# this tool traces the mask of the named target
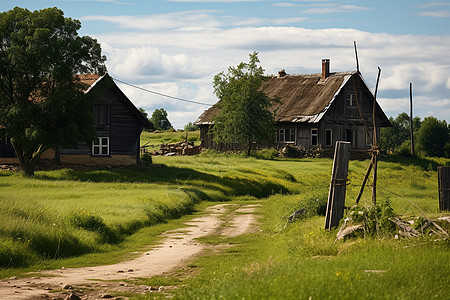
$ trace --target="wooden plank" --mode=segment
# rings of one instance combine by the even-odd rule
[[[439,198],[439,207],[440,211],[450,211],[450,167],[438,167],[438,176]]]
[[[345,202],[346,188],[350,150],[350,142],[337,141],[336,143],[333,166],[328,200],[327,205],[325,225],[325,229],[331,229],[339,225],[339,221],[343,217],[345,206]]]

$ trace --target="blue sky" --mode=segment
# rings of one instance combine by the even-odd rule
[[[379,101],[388,116],[395,116],[401,112],[409,110],[409,82],[414,83],[414,114],[423,117],[432,115],[450,122],[450,1],[399,0],[389,1],[355,1],[313,0],[298,1],[180,0],[66,0],[56,1],[34,0],[2,0],[0,4],[1,12],[19,6],[32,10],[55,6],[63,10],[66,16],[78,19],[82,22],[81,35],[90,35],[98,39],[107,58],[107,65],[110,75],[123,81],[174,96],[212,104],[218,100],[214,97],[211,80],[214,75],[241,61],[247,61],[249,52],[258,51],[261,63],[267,74],[276,74],[282,67],[290,74],[316,73],[321,72],[321,58],[331,58],[331,71],[346,71],[355,69],[353,41],[357,40],[362,74],[371,89],[374,85],[378,65],[382,70],[379,92]],[[208,107],[176,101],[146,93],[118,83],[121,88],[136,105],[145,109],[150,113],[157,108],[165,108],[169,114],[169,119],[176,128],[181,128],[190,121],[194,121]]]

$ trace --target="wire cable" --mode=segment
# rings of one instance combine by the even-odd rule
[[[213,106],[213,104],[210,104],[196,101],[180,98],[172,96],[157,92],[134,85],[115,78],[112,79],[121,83],[140,90],[157,95],[164,97],[170,98],[175,100],[187,102],[202,105],[209,106]]]

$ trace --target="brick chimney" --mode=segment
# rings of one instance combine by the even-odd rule
[[[322,59],[322,74],[321,79],[322,81],[329,77],[330,73],[330,60],[328,59]]]
[[[278,73],[278,77],[282,77],[286,76],[286,74],[285,69],[281,69]]]

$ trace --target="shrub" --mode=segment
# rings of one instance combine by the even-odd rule
[[[445,146],[444,147],[444,157],[446,158],[450,158],[450,142],[447,142]]]
[[[270,149],[264,149],[260,150],[252,151],[251,156],[252,156],[258,159],[272,160],[278,157],[278,152],[276,149],[272,148]]]
[[[406,140],[397,148],[395,148],[394,153],[394,154],[399,155],[406,157],[411,157],[411,142],[410,140]]]
[[[380,235],[384,234],[387,235],[394,234],[396,231],[396,225],[388,219],[395,216],[394,212],[388,200],[379,204],[375,205],[371,205],[364,207],[356,206],[347,212],[346,217],[340,221],[342,222],[346,222],[350,224],[362,224],[364,229],[364,234],[369,236]]]
[[[144,164],[149,165],[147,164],[152,164],[152,157],[149,153],[145,153],[141,156],[141,160],[142,160]]]

